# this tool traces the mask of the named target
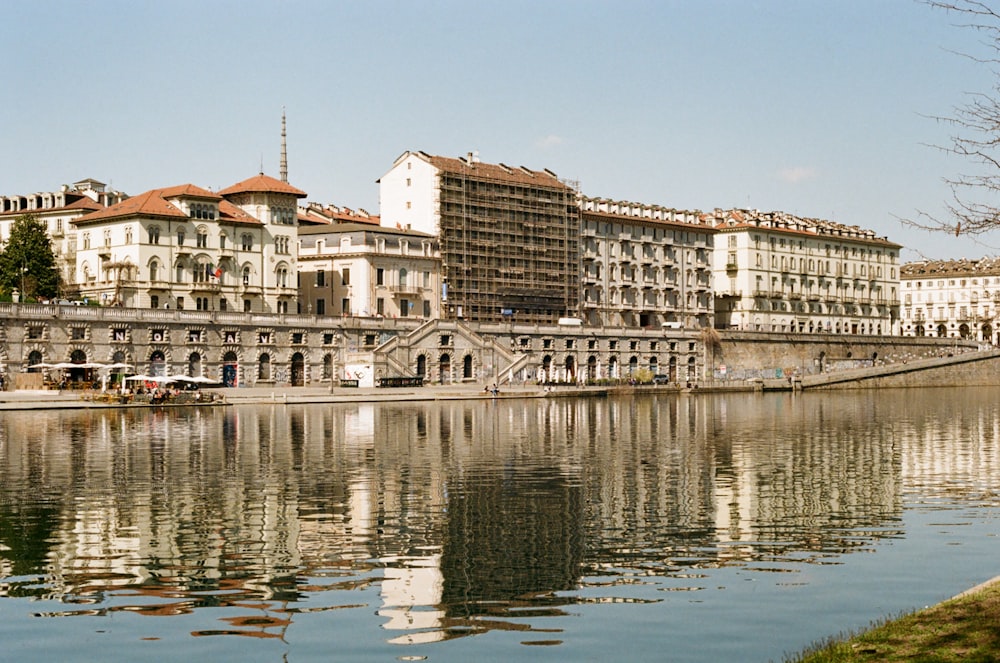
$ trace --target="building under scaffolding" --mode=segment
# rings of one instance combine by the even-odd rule
[[[523,167],[481,163],[472,153],[463,159],[433,156],[420,152],[407,152],[397,159],[389,173],[380,179],[380,203],[383,220],[440,236],[443,275],[442,316],[484,322],[512,321],[534,323],[553,323],[562,317],[579,315],[579,213],[576,190],[548,170],[536,171]]]

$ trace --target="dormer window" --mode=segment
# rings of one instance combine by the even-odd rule
[[[206,203],[192,203],[189,208],[189,214],[191,218],[199,219],[214,220],[217,216],[217,211],[214,205]]]

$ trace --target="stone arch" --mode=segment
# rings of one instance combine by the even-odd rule
[[[442,353],[439,358],[439,380],[440,384],[451,384],[451,356],[447,353]]]
[[[416,370],[415,372],[417,377],[425,378],[427,374],[427,358],[425,354],[421,354],[417,356],[416,365]]]
[[[576,363],[574,355],[567,355],[564,361],[565,375],[567,382],[575,382],[576,378]]]
[[[148,374],[152,376],[165,376],[167,373],[167,357],[165,351],[161,349],[153,349],[149,354],[148,359],[149,367]]]
[[[473,367],[474,363],[472,354],[467,354],[463,356],[463,361],[462,376],[463,380],[470,380],[474,378]]]
[[[292,387],[300,386],[304,386],[306,377],[305,360],[304,355],[300,352],[295,352],[291,358],[291,378],[290,382]]]
[[[222,369],[222,382],[225,387],[235,387],[239,385],[239,374],[240,356],[238,350],[229,349],[224,352],[221,357]]]
[[[202,376],[202,354],[196,351],[191,353],[188,355],[187,366],[187,375],[190,377]]]
[[[259,354],[257,362],[257,381],[262,382],[270,381],[272,377],[271,355],[267,352],[263,352]]]
[[[589,381],[599,380],[598,371],[599,366],[597,357],[593,355],[590,355],[587,360],[586,379]]]

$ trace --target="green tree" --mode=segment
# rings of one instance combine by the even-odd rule
[[[26,214],[17,218],[12,225],[10,236],[0,255],[0,289],[5,295],[9,295],[15,290],[20,291],[22,300],[57,297],[59,289],[60,278],[50,240],[45,227],[34,215]]]

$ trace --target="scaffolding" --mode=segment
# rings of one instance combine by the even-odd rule
[[[513,321],[524,323],[555,323],[560,317],[577,315],[579,303],[579,209],[576,203],[576,191],[548,171],[533,171],[523,167],[483,164],[471,156],[466,159],[433,158],[439,169],[440,228],[442,259],[448,295],[447,316],[486,322]]]

